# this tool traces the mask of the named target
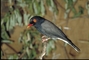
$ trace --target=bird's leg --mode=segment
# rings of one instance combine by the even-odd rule
[[[49,39],[51,39],[46,36],[42,36],[42,43],[43,43],[49,40]]]

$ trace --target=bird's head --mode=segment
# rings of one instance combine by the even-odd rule
[[[29,23],[27,27],[28,28],[32,27],[30,26],[35,26],[39,25],[43,22],[44,22],[45,19],[43,17],[37,16],[35,16],[31,18]]]

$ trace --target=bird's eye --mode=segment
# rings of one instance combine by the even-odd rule
[[[29,23],[34,25],[35,23],[36,22],[32,21]]]
[[[35,19],[33,19],[33,22],[37,22],[37,20]]]

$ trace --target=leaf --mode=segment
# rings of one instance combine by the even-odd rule
[[[53,50],[55,47],[53,39],[51,42],[50,40],[50,45]]]
[[[1,40],[2,43],[14,43],[10,40]]]
[[[5,30],[5,28],[4,24],[2,25],[1,26],[1,32]]]
[[[29,21],[28,20],[30,16],[30,14],[28,14],[24,13],[24,21],[25,25],[28,25]]]
[[[58,10],[56,6],[54,4],[54,12],[53,13],[57,15],[58,14]]]
[[[30,51],[28,47],[26,48],[26,52],[28,56],[29,58],[30,56]]]
[[[5,26],[3,25],[0,27],[2,28],[1,31],[1,38],[5,39],[9,39],[9,37],[5,30]]]
[[[53,49],[55,48],[54,42],[53,41],[49,41],[47,45],[46,51],[46,55],[48,55],[52,50]]]
[[[34,13],[33,7],[33,3],[30,3],[28,7],[31,15],[32,14]]]
[[[36,15],[37,13],[37,8],[36,3],[38,2],[34,2],[33,5],[34,11]]]
[[[13,18],[11,15],[9,22],[9,30],[13,29],[13,24],[12,26],[13,20],[12,22]]]
[[[73,6],[73,0],[68,0],[68,8],[72,8]]]
[[[74,13],[75,16],[77,13],[76,9],[73,7],[71,8],[73,13]]]
[[[25,1],[21,0],[17,0],[19,6],[23,8],[26,6]]]
[[[39,3],[38,1],[36,5],[37,9],[37,13],[38,11],[37,15],[42,15],[42,11],[40,10],[42,10],[41,5],[41,0]]]
[[[6,31],[4,31],[2,37],[3,35],[3,39],[9,39],[9,37]]]
[[[13,59],[13,55],[11,55],[7,58],[9,59]]]
[[[75,18],[81,15],[80,11],[78,14],[77,12],[76,16],[75,14],[73,18]]]
[[[17,22],[18,24],[18,25],[22,26],[23,25],[22,22],[22,18],[20,14],[18,9],[17,8],[14,12],[14,16],[13,17],[16,25]]]
[[[1,49],[1,56],[3,56],[3,53]]]
[[[51,4],[51,7],[54,7],[54,3],[53,0],[50,0]]]
[[[16,24],[16,18],[14,13],[12,16],[13,20],[12,21],[12,23],[13,28]]]
[[[48,55],[51,50],[50,45],[47,45],[46,51],[46,55]]]
[[[41,7],[41,10],[42,16],[45,15],[45,10],[43,1],[41,0],[41,5],[40,3]]]
[[[67,11],[68,5],[68,4],[65,4],[65,8]]]
[[[68,17],[68,13],[64,13],[64,18],[66,19]]]
[[[76,2],[78,0],[73,0],[73,2]]]
[[[89,1],[87,1],[86,6],[87,11],[88,13],[88,17],[89,15]]]
[[[36,57],[37,53],[36,55],[36,50],[34,48],[32,51],[32,56],[31,54],[32,59]]]
[[[13,57],[13,59],[18,59],[18,55],[16,54],[14,54]]]
[[[9,23],[10,24],[8,20],[6,23],[6,30],[9,31],[9,25],[10,27]]]
[[[5,13],[4,22],[7,22],[9,19],[10,15],[9,11],[6,15]]]
[[[22,42],[23,38],[21,37],[23,37],[21,32],[20,34],[20,38],[19,36],[18,42]]]
[[[80,6],[79,7],[79,12],[75,14],[73,18],[79,17],[80,15],[84,13],[84,8]]]
[[[4,21],[4,19],[1,19],[1,27],[3,25]]]
[[[84,12],[84,8],[81,6],[77,7],[79,8],[79,11],[82,15]]]
[[[51,4],[50,0],[46,0],[47,5],[50,6],[51,6]]]
[[[22,59],[27,59],[27,56],[23,56]]]
[[[16,18],[19,25],[22,26],[23,25],[22,22],[22,18],[18,10],[16,10],[15,13]]]

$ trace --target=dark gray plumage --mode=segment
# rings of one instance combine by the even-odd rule
[[[63,33],[61,29],[60,29],[54,24],[46,19],[43,18],[39,16],[35,16],[31,18],[30,23],[31,24],[33,24],[36,29],[43,34],[53,39],[59,39],[70,45],[78,52],[81,50],[78,48],[78,47],[73,44],[71,40],[67,38],[67,36]],[[38,21],[36,22],[32,21],[35,20],[34,19]]]

